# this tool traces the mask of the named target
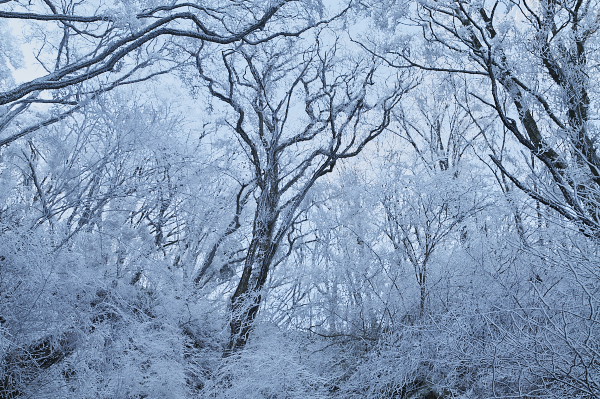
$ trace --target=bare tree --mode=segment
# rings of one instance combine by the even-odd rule
[[[280,250],[285,246],[290,250],[294,242],[286,243],[284,239],[299,214],[298,208],[316,181],[333,170],[337,162],[358,155],[365,146],[383,132],[390,122],[391,111],[401,97],[412,85],[401,76],[392,77],[392,86],[386,90],[377,84],[380,72],[377,63],[370,59],[353,59],[342,55],[336,44],[324,47],[318,37],[307,45],[285,40],[255,48],[242,46],[220,53],[223,74],[218,75],[208,70],[206,61],[198,53],[197,60],[198,71],[207,84],[211,94],[231,108],[233,121],[228,122],[246,152],[251,170],[257,185],[251,240],[245,257],[241,278],[231,298],[231,336],[228,353],[244,347],[261,302],[266,281],[272,266],[278,262],[277,256],[287,256]]]
[[[600,159],[597,151],[595,119],[597,97],[591,83],[596,75],[597,53],[595,49],[600,21],[597,11],[599,4],[594,0],[581,0],[562,2],[544,0],[534,4],[527,1],[497,1],[478,3],[456,1],[420,2],[412,19],[423,31],[426,55],[420,56],[419,48],[412,51],[390,51],[386,60],[396,66],[467,75],[472,83],[469,93],[471,98],[494,110],[505,129],[509,131],[519,144],[529,151],[546,171],[553,185],[543,185],[543,179],[537,179],[536,185],[528,182],[516,172],[509,171],[500,154],[492,155],[493,162],[515,185],[537,201],[553,209],[576,224],[586,235],[597,237],[600,224],[598,209],[598,196],[600,180]],[[483,93],[476,85],[485,88]]]
[[[585,271],[580,261],[574,274],[568,261],[556,266],[551,262],[560,256],[576,259],[578,250],[570,241],[586,243],[588,254],[596,253],[600,227],[598,194],[600,193],[597,115],[598,90],[593,83],[598,77],[598,2],[593,0],[558,1],[477,1],[420,1],[410,16],[422,32],[422,38],[409,50],[390,51],[383,58],[393,66],[461,76],[466,80],[464,107],[486,141],[495,136],[500,140],[488,146],[499,183],[506,193],[513,184],[544,208],[552,211],[545,215],[532,206],[541,222],[536,227],[546,237],[536,243],[526,241],[527,221],[517,220],[521,216],[515,211],[518,232],[527,252],[534,252],[542,273],[532,272],[523,289],[533,299],[531,304],[516,298],[513,312],[522,314],[522,321],[502,320],[505,330],[518,337],[511,344],[511,349],[527,346],[530,360],[519,360],[512,374],[529,373],[531,363],[538,363],[541,369],[532,374],[530,390],[538,395],[597,397],[597,364],[589,360],[589,345],[595,345],[591,325],[597,324],[595,313],[577,305],[583,303],[594,309],[598,301],[597,290],[588,290],[598,285],[597,275]],[[572,285],[568,300],[559,294],[564,287],[554,288],[560,282],[567,281],[572,274],[581,288]],[[580,230],[573,239],[567,229],[558,228],[551,221],[570,221]],[[527,396],[518,383],[512,381],[504,387],[518,396]],[[551,349],[541,343],[550,335],[559,338]],[[546,307],[553,309],[538,315],[534,309]],[[489,123],[488,110],[495,115],[495,123]],[[570,238],[551,236],[557,232]],[[529,340],[539,345],[523,344]],[[520,328],[521,322],[529,327]]]
[[[27,44],[37,62],[37,70],[30,64],[28,73],[39,75],[33,79],[0,90],[0,147],[71,115],[97,96],[118,86],[140,82],[173,70],[181,64],[180,53],[171,43],[175,38],[187,45],[185,40],[225,44],[244,41],[249,44],[256,44],[281,36],[295,36],[320,22],[304,23],[299,17],[293,24],[287,16],[287,12],[298,12],[306,4],[287,0],[261,5],[253,1],[217,1],[211,4],[192,2],[170,2],[147,8],[92,1],[69,1],[57,3],[51,0],[28,2],[10,0],[0,2],[0,22],[16,21],[17,26],[28,29]]]

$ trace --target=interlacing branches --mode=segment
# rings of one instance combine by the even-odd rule
[[[114,8],[91,2],[64,2],[59,4],[49,0],[25,3],[9,1],[0,3],[0,22],[15,23],[30,30],[31,40],[27,45],[38,49],[34,55],[39,65],[38,71],[28,71],[28,75],[39,75],[35,78],[7,87],[0,87],[0,131],[5,132],[0,141],[1,147],[44,127],[68,117],[99,95],[118,86],[140,82],[171,71],[181,66],[185,52],[180,54],[169,44],[175,40],[183,41],[185,47],[188,40],[225,45],[240,42],[255,45],[282,37],[298,36],[315,26],[329,22],[325,20],[285,24],[284,9],[301,6],[297,0],[281,0],[261,7],[250,1],[220,1],[211,5],[192,2],[176,2],[143,9]],[[36,115],[35,123],[21,121],[26,110],[26,115]]]
[[[536,4],[526,1],[498,1],[478,3],[459,1],[421,1],[414,18],[422,30],[424,39],[428,44],[428,58],[420,57],[417,52],[405,50],[388,52],[383,58],[391,65],[400,68],[412,68],[470,76],[474,83],[480,77],[487,79],[485,94],[479,89],[473,90],[472,98],[493,109],[506,130],[544,166],[550,176],[556,193],[541,192],[528,183],[516,172],[510,172],[498,154],[492,155],[492,161],[513,183],[534,199],[554,209],[564,217],[576,223],[585,235],[597,237],[600,230],[599,198],[600,188],[600,162],[593,123],[594,117],[591,106],[596,100],[590,93],[591,57],[595,57],[591,39],[596,36],[600,20],[595,0],[580,0],[565,2],[544,0]]]
[[[205,81],[211,95],[228,106],[232,114],[227,123],[236,135],[247,156],[253,177],[257,184],[256,203],[251,242],[247,251],[240,280],[232,297],[231,340],[228,349],[228,353],[244,347],[260,304],[264,287],[275,257],[297,219],[302,201],[318,179],[332,171],[338,161],[358,155],[366,145],[382,133],[391,122],[391,112],[405,92],[414,86],[414,82],[399,74],[387,90],[379,86],[379,63],[372,59],[357,61],[339,54],[338,39],[334,39],[333,45],[324,45],[318,35],[312,43],[303,48],[294,47],[292,42],[283,40],[257,48],[243,46],[224,51],[219,55],[222,68],[209,70],[206,60],[198,54],[196,62],[199,75]],[[369,96],[379,90],[376,96]]]

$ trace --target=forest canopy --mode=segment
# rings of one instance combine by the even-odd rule
[[[596,0],[270,0],[143,0],[0,0],[0,399],[43,398],[402,398],[406,399],[553,398],[600,398],[600,112],[600,3]]]

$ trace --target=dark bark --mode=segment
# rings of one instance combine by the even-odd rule
[[[57,336],[48,336],[37,341],[25,347],[15,349],[9,352],[3,359],[3,375],[0,381],[0,399],[10,399],[17,398],[25,393],[23,390],[29,383],[37,378],[41,372],[59,363],[75,351],[77,340],[77,333],[73,331],[68,331]]]
[[[275,231],[278,213],[279,198],[277,158],[272,154],[260,185],[261,193],[258,200],[254,219],[253,236],[245,261],[242,275],[235,291],[231,298],[231,306],[232,314],[230,324],[230,340],[225,355],[229,354],[243,348],[246,344],[262,300],[262,292],[278,246],[275,237]]]
[[[505,42],[498,46],[498,35],[495,25],[502,19],[496,16],[498,2],[484,8],[457,1],[452,7],[426,5],[430,40],[437,42],[456,52],[464,50],[489,78],[493,103],[483,101],[494,108],[505,128],[542,163],[549,173],[555,187],[563,197],[561,203],[547,195],[543,195],[531,189],[514,175],[508,174],[500,159],[495,154],[494,161],[512,182],[535,200],[551,207],[577,224],[586,236],[597,237],[600,233],[600,158],[597,151],[595,139],[588,129],[590,100],[589,93],[590,66],[586,62],[591,49],[586,41],[596,32],[585,27],[582,21],[589,9],[548,0],[540,3],[540,14],[530,14],[535,18],[527,21],[536,40],[536,47],[531,53],[536,57],[542,78],[531,83],[529,76],[521,76],[517,65],[513,64],[508,54],[511,43]],[[511,118],[499,90],[504,91],[518,115],[518,122]],[[555,99],[547,95],[548,88],[538,88],[538,81],[552,84],[558,95]],[[448,68],[446,72],[460,72]]]

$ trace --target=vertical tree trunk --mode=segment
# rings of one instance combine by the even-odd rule
[[[423,268],[423,269],[418,275],[418,281],[420,292],[419,317],[420,315],[421,319],[425,315],[426,309],[427,294],[426,279],[426,275],[425,268]]]

